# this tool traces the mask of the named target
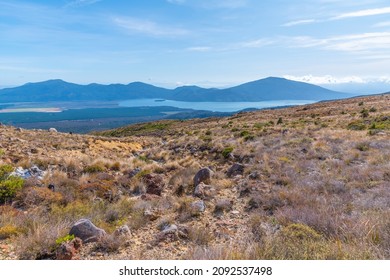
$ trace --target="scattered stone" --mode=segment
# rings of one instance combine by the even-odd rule
[[[239,163],[235,163],[228,169],[227,174],[228,177],[233,177],[237,175],[243,175],[244,171],[244,165]]]
[[[147,175],[143,176],[143,180],[146,185],[146,193],[148,194],[152,194],[160,196],[165,186],[165,184],[161,175],[145,174]]]
[[[71,241],[63,242],[56,251],[56,259],[59,260],[70,260],[75,259],[76,256],[78,252],[82,245],[82,241],[81,239],[76,237],[76,238]]]
[[[221,216],[226,212],[228,212],[232,210],[233,205],[233,201],[232,201],[225,199],[220,199],[218,200],[217,200],[214,211],[214,214],[217,216]]]
[[[48,187],[48,189],[54,192],[55,190],[55,185],[51,184],[49,184]]]
[[[152,211],[148,209],[147,208],[144,212],[144,216],[151,221],[157,220],[157,219],[161,216]]]
[[[49,128],[48,131],[53,133],[57,133],[58,132],[57,129],[53,128]]]
[[[163,228],[162,233],[167,234],[174,233],[178,231],[178,227],[174,224],[170,224],[172,225],[167,225],[167,226]]]
[[[76,237],[78,237],[85,243],[91,242],[95,242],[97,241],[106,235],[106,232],[102,229],[95,226],[90,220],[86,219],[81,219],[75,223],[72,227],[69,233],[71,236],[72,234]]]
[[[191,207],[193,211],[195,214],[199,213],[204,212],[206,208],[205,204],[203,200],[197,200],[199,201],[195,201],[191,203]]]
[[[23,129],[19,127],[17,128],[16,129],[17,132],[22,132],[23,130]]]
[[[178,226],[174,224],[170,224],[163,228],[163,229],[156,237],[156,243],[158,243],[164,241],[175,241],[179,239],[180,238],[188,238],[188,234],[189,232],[188,228],[183,226]]]
[[[12,176],[21,177],[19,178],[27,179],[32,177],[37,179],[41,181],[46,174],[46,172],[40,169],[36,166],[35,165],[28,169],[23,169],[22,167],[18,167],[15,171],[10,174]]]
[[[249,179],[254,180],[256,180],[260,178],[260,175],[258,171],[255,171],[249,174]]]
[[[122,225],[124,226],[121,226],[114,231],[114,236],[118,237],[123,236],[131,236],[131,233],[130,228],[126,225]]]
[[[214,196],[215,192],[215,188],[210,185],[207,185],[202,182],[195,187],[194,194],[194,196],[204,199],[205,198],[210,198]]]
[[[210,184],[211,182],[211,177],[213,172],[208,168],[203,168],[199,170],[194,177],[193,181],[194,183],[194,187],[198,186],[201,183]]]
[[[139,167],[136,168],[132,170],[128,173],[129,178],[131,178],[135,176],[140,172],[141,172],[141,168],[137,168]]]

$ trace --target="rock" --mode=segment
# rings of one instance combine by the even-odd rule
[[[18,167],[15,171],[10,174],[12,176],[21,177],[19,178],[27,179],[33,177],[39,179],[37,180],[42,180],[46,173],[45,171],[41,170],[36,166],[32,166],[31,168],[27,169],[23,169],[22,167]]]
[[[198,213],[204,212],[206,207],[204,201],[202,200],[197,200],[199,201],[195,201],[191,203],[191,208],[195,214]]]
[[[163,229],[156,237],[156,241],[154,242],[158,243],[164,241],[175,241],[179,239],[180,238],[188,238],[188,236],[189,232],[187,227],[182,226],[178,226],[174,224],[170,224],[163,228]]]
[[[75,259],[76,256],[78,252],[82,245],[82,241],[81,239],[76,237],[76,238],[71,241],[63,242],[60,246],[56,251],[56,259],[59,260],[70,260]]]
[[[148,174],[144,176],[143,175],[143,180],[146,185],[146,193],[148,194],[152,194],[160,196],[165,186],[165,184],[161,175],[158,175]]]
[[[254,180],[259,179],[260,177],[260,175],[258,171],[255,171],[249,174],[249,179]]]
[[[141,172],[141,168],[137,168],[139,167],[136,168],[132,170],[128,173],[128,177],[131,178],[135,176],[140,172]]]
[[[210,185],[207,185],[202,182],[195,187],[194,194],[194,196],[204,199],[205,198],[209,198],[213,197],[215,192],[215,188]]]
[[[22,132],[23,130],[23,129],[19,127],[17,128],[16,129],[17,132]]]
[[[201,168],[196,174],[193,179],[194,185],[194,187],[198,186],[201,183],[210,184],[211,180],[211,177],[213,172],[208,168]]]
[[[219,199],[216,203],[214,211],[214,214],[217,216],[222,216],[224,212],[228,212],[232,210],[233,205],[233,201],[230,201],[226,199]]]
[[[167,234],[174,233],[178,231],[178,227],[174,224],[170,225],[167,225],[167,226],[163,228],[162,233]]]
[[[51,184],[49,184],[48,187],[48,189],[54,192],[55,190],[55,185]]]
[[[244,165],[243,165],[239,163],[235,163],[228,169],[227,174],[228,177],[233,177],[237,175],[243,175],[244,171]]]
[[[106,232],[102,229],[95,226],[90,220],[86,219],[81,219],[75,223],[72,227],[69,233],[71,235],[73,234],[74,236],[79,238],[85,243],[91,242],[95,242],[97,241],[106,235]]]
[[[53,133],[57,133],[58,132],[57,129],[53,128],[49,128],[48,131]]]
[[[144,212],[144,216],[151,221],[157,220],[157,219],[161,216],[156,213],[148,209],[147,208]]]
[[[126,225],[122,225],[124,226],[121,226],[114,231],[114,236],[118,237],[123,236],[130,236],[131,234],[130,228]]]

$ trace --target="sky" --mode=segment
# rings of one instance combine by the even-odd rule
[[[66,0],[8,1],[0,0],[0,86],[18,85],[52,79],[61,79],[79,84],[98,83],[106,84],[139,81],[170,88],[193,84],[206,87],[226,87],[271,76],[275,76],[320,84],[384,82],[390,84],[390,2],[386,0],[304,0],[300,1],[280,0],[115,0]]]

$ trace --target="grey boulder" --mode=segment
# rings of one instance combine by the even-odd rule
[[[85,243],[91,242],[95,242],[97,241],[106,235],[106,232],[102,229],[95,226],[90,220],[86,219],[80,219],[73,225],[69,233],[69,234],[79,238]]]

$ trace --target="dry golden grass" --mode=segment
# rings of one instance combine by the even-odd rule
[[[390,94],[319,103],[283,109],[241,113],[228,118],[159,122],[132,126],[108,132],[102,135],[73,135],[23,130],[2,126],[0,132],[3,140],[0,144],[0,165],[9,164],[28,168],[35,164],[48,172],[42,181],[26,180],[23,189],[10,201],[0,207],[0,241],[13,245],[18,258],[51,258],[56,239],[67,234],[73,222],[80,218],[88,218],[111,234],[119,226],[128,225],[133,233],[130,242],[118,242],[109,238],[96,247],[85,247],[80,254],[81,259],[103,258],[109,259],[390,259],[390,253],[390,105]],[[201,167],[210,167],[214,172],[210,185],[214,194],[205,201],[205,212],[192,212],[191,203],[199,199],[194,197],[193,177]],[[166,185],[161,196],[146,194],[147,187],[142,177],[147,174],[158,174]],[[156,244],[156,236],[160,236],[163,223],[177,225],[181,232]],[[243,175],[228,178],[226,173],[233,163],[242,163],[245,167]],[[46,188],[50,183],[55,185],[55,193]],[[96,250],[105,252],[96,255]]]

